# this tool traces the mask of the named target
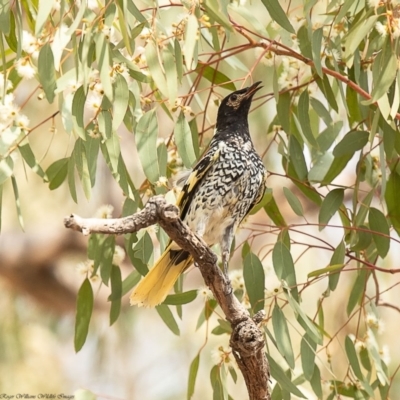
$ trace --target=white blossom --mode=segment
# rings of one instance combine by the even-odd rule
[[[384,24],[378,21],[377,23],[376,21],[375,27],[376,31],[383,37],[385,37],[387,34],[388,33],[387,24]]]
[[[234,358],[232,354],[232,349],[228,346],[219,345],[219,346],[211,351],[211,356],[212,362],[216,365],[224,364],[226,365],[230,365],[234,363]]]
[[[33,66],[28,58],[21,58],[15,62],[15,68],[19,76],[23,78],[30,79],[34,77],[36,72],[35,68]]]
[[[39,45],[36,38],[29,32],[24,30],[23,29],[22,36],[22,42],[21,47],[22,45],[22,50],[31,55],[34,55],[36,59],[38,53]]]
[[[114,251],[113,259],[112,262],[113,264],[118,266],[121,265],[121,264],[125,258],[125,251],[121,246],[117,245],[116,244]]]
[[[112,218],[112,213],[114,209],[114,208],[112,205],[108,204],[107,205],[103,205],[98,208],[95,215],[96,218],[102,218],[107,219]]]
[[[211,290],[206,286],[204,286],[198,289],[198,293],[204,300],[205,301],[209,301],[207,300],[213,299],[213,294]]]
[[[28,117],[26,115],[22,114],[17,114],[15,121],[16,125],[22,129],[26,130],[29,129],[29,125],[30,121]]]
[[[229,271],[229,278],[231,282],[232,287],[234,291],[237,290],[244,290],[245,288],[244,284],[243,271],[240,269],[234,269],[236,270]]]

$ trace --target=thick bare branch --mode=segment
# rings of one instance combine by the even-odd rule
[[[148,226],[158,223],[177,244],[192,255],[195,263],[199,268],[206,284],[210,289],[232,327],[232,333],[230,341],[234,356],[245,379],[250,400],[269,400],[270,396],[268,387],[269,369],[264,352],[264,337],[258,325],[264,317],[264,312],[260,312],[252,319],[247,311],[233,293],[230,281],[225,276],[217,265],[217,258],[204,241],[192,232],[179,218],[179,211],[177,207],[167,203],[162,196],[156,196],[150,199],[143,210],[131,216],[118,219],[85,219],[74,215],[64,218],[65,227],[80,231],[86,235],[92,233],[121,234],[135,232]]]

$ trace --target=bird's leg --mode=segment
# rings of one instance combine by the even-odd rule
[[[230,255],[230,250],[233,238],[233,227],[232,225],[228,227],[227,227],[222,238],[221,244],[220,244],[222,256],[222,260],[224,271],[225,276],[228,277],[228,271]]]

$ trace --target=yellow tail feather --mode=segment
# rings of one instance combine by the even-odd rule
[[[192,258],[190,255],[177,264],[173,263],[176,257],[171,258],[171,245],[168,247],[157,261],[154,266],[135,288],[130,297],[130,301],[131,305],[135,305],[149,307],[154,307],[163,302],[179,277],[192,262]]]

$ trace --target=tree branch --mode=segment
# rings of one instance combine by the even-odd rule
[[[232,328],[230,343],[235,358],[244,377],[248,391],[250,400],[271,400],[268,386],[269,368],[264,351],[265,342],[263,334],[258,325],[264,318],[265,312],[261,311],[251,318],[248,312],[233,293],[230,281],[225,276],[217,265],[217,258],[204,241],[192,232],[179,218],[179,210],[175,205],[167,204],[163,196],[155,196],[150,199],[143,210],[131,216],[118,219],[85,219],[78,216],[72,215],[64,219],[65,227],[79,231],[86,235],[93,233],[118,234],[131,233],[157,223],[162,227],[172,240],[176,242],[180,247],[191,254],[204,279],[224,313]]]

